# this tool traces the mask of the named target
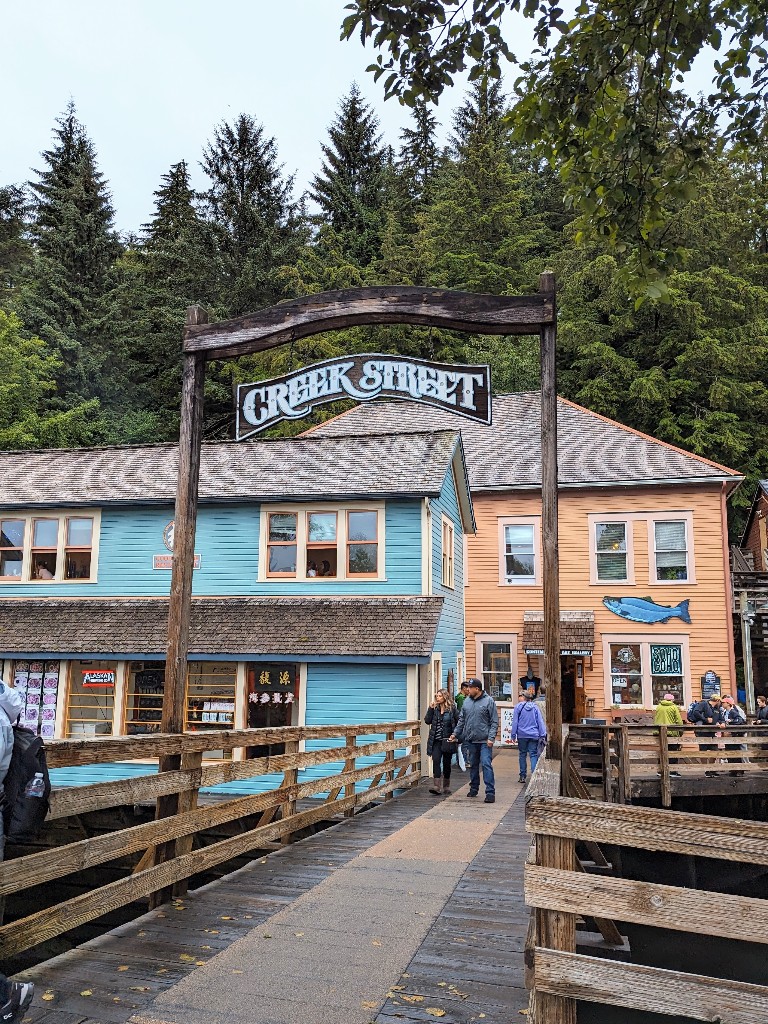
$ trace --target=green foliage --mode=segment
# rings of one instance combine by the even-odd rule
[[[27,236],[29,211],[29,199],[24,188],[14,185],[0,187],[0,308],[9,307],[15,297],[20,281],[32,258],[32,249]]]

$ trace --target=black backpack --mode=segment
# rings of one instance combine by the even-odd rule
[[[14,745],[8,771],[3,785],[5,800],[2,809],[6,840],[11,843],[25,843],[34,840],[41,830],[48,812],[51,788],[43,740],[32,731],[21,726],[13,726]],[[25,796],[25,789],[38,772],[43,776],[44,792],[43,797]]]

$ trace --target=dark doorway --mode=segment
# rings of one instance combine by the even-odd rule
[[[298,709],[299,666],[294,664],[270,663],[253,663],[248,666],[248,727],[266,729],[294,725],[294,711]],[[284,744],[264,744],[247,748],[247,757],[265,757],[285,753]]]

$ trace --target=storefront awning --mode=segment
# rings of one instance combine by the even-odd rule
[[[592,656],[594,648],[594,612],[590,610],[560,611],[560,642],[562,655],[583,656]],[[544,646],[544,618],[543,611],[537,610],[524,611],[523,640],[523,649],[527,654],[542,655]]]
[[[345,660],[428,661],[432,653],[443,598],[439,597],[357,598],[192,598],[189,652],[191,657],[246,659]],[[164,599],[47,599],[11,599],[0,601],[0,657],[60,656],[65,657],[165,658],[167,635],[168,601]]]

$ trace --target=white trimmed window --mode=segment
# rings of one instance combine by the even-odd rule
[[[442,585],[453,590],[454,584],[454,558],[455,542],[454,527],[452,522],[447,516],[442,515]]]
[[[97,570],[97,553],[100,516],[98,512],[83,513],[76,511],[44,513],[16,513],[0,516],[0,583],[64,583],[95,582]]]
[[[384,504],[361,504],[315,506],[311,508],[292,506],[264,507],[261,524],[259,579],[268,580],[292,579],[305,581],[375,579],[384,579]]]
[[[626,521],[611,521],[607,522],[595,522],[594,527],[594,540],[596,579],[600,582],[626,582],[630,579],[629,568],[628,532],[629,525]]]
[[[689,581],[689,562],[687,532],[687,521],[684,519],[653,521],[653,550],[654,582],[672,583]]]
[[[541,560],[540,547],[540,517],[503,517],[499,521],[500,566],[499,564],[500,585],[534,585],[541,582],[540,564]]]
[[[666,693],[672,693],[677,704],[682,708],[687,703],[687,646],[683,641],[668,642],[666,637],[648,638],[629,637],[625,640],[613,637],[606,641],[606,662],[611,705],[654,708]]]

